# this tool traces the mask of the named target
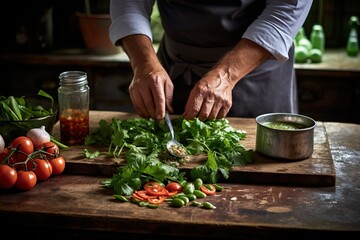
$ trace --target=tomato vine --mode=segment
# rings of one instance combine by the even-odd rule
[[[36,185],[38,181],[43,181],[47,179],[51,176],[61,174],[65,168],[65,160],[60,153],[59,146],[52,142],[45,142],[41,148],[34,148],[31,139],[25,136],[17,136],[0,154],[0,189],[9,189],[14,188],[25,191],[32,189]]]

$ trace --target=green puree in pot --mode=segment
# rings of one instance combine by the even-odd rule
[[[302,129],[306,127],[305,125],[299,123],[289,122],[285,122],[275,121],[273,122],[267,122],[263,123],[263,125],[273,129],[286,130],[293,130]]]

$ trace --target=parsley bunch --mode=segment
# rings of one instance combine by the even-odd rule
[[[171,137],[168,127],[164,121],[155,121],[151,119],[135,118],[122,120],[113,118],[111,122],[100,120],[98,128],[87,136],[85,140],[85,145],[95,144],[99,144],[108,146],[108,153],[114,157],[124,157],[127,164],[118,168],[117,173],[102,183],[109,188],[114,188],[117,194],[129,195],[134,191],[140,189],[143,183],[153,180],[158,182],[175,181],[181,182],[186,180],[186,173],[180,171],[179,166],[187,163],[187,159],[176,159],[166,152],[166,143]],[[228,180],[230,171],[233,166],[241,166],[253,162],[253,151],[245,149],[241,143],[246,136],[246,132],[236,129],[231,126],[226,118],[214,120],[208,120],[203,122],[196,118],[192,120],[187,120],[181,117],[172,120],[175,134],[178,141],[184,145],[190,155],[206,154],[207,158],[202,165],[193,168],[190,172],[191,179],[201,178],[205,182],[212,183],[216,183],[220,176]]]

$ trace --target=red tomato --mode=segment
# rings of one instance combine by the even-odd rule
[[[24,191],[32,189],[36,184],[37,182],[37,178],[34,172],[33,171],[29,171],[19,170],[17,173],[18,177],[16,183],[15,182],[15,187],[20,190],[24,190]]]
[[[20,161],[13,156],[15,155],[12,155],[9,159],[9,165],[16,169],[17,171],[20,170],[25,170],[25,161]]]
[[[2,165],[0,165],[0,189],[9,189],[13,187],[17,181],[18,176],[16,170],[8,165],[4,164]]]
[[[168,183],[165,187],[169,192],[180,192],[182,191],[182,187],[181,184],[180,184],[177,182],[172,182]]]
[[[8,148],[4,148],[2,152],[0,152],[0,162],[1,162],[7,157],[10,152]]]
[[[62,156],[58,156],[58,157],[51,159],[49,159],[49,161],[52,166],[53,172],[52,170],[52,175],[57,175],[61,174],[64,171],[65,167],[65,160]]]
[[[29,138],[25,136],[20,136],[16,138],[10,143],[10,147],[17,148],[18,151],[13,154],[14,159],[16,162],[20,162],[26,160],[27,156],[32,153],[33,153],[34,149],[34,147],[33,143],[30,138]]]
[[[45,159],[41,159],[37,158],[36,160],[35,158],[32,162],[30,161],[26,164],[28,164],[28,169],[33,171],[36,175],[37,176],[37,180],[41,180],[42,181],[48,179],[52,174],[53,169],[52,166],[49,161]]]
[[[52,157],[58,157],[60,154],[60,149],[58,145],[56,143],[52,142],[47,142],[45,143],[44,143],[41,149],[52,155]]]
[[[216,189],[214,185],[210,184],[203,184],[200,188],[200,190],[206,194],[207,195],[212,195],[216,193]]]

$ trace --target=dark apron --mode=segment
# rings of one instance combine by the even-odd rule
[[[219,28],[220,24],[213,28],[208,28],[204,27],[204,39],[198,29],[194,29],[196,39],[192,42],[188,32],[184,33],[187,37],[182,37],[174,28],[167,30],[168,26],[166,21],[174,21],[168,14],[166,18],[162,18],[165,31],[167,33],[161,41],[158,52],[158,57],[167,71],[173,82],[174,86],[173,108],[176,114],[182,114],[191,90],[195,84],[218,60],[223,55],[236,44],[231,38],[223,39],[220,37],[229,33],[228,24],[224,26],[225,30]],[[294,64],[293,53],[294,50],[292,46],[289,55],[289,60],[285,62],[281,62],[275,59],[269,59],[260,66],[239,81],[233,89],[233,105],[227,116],[230,117],[255,117],[261,114],[271,112],[291,112],[295,113],[298,111],[295,75],[293,64]],[[236,11],[234,6],[225,8],[233,15],[235,11],[237,17],[242,20],[241,11]],[[213,19],[214,22],[221,18],[210,13],[208,17]],[[209,46],[201,47],[198,46],[199,41],[204,41]],[[165,7],[161,5],[163,1],[158,1],[160,14]],[[211,43],[208,43],[209,31],[213,31],[212,35]],[[181,25],[187,31],[191,31],[192,26],[189,22],[189,29]],[[200,10],[203,5],[196,5],[196,10]],[[216,47],[216,38],[218,38],[220,47]],[[238,21],[231,20],[231,24],[236,25]],[[165,1],[168,9],[170,1]],[[233,44],[227,45],[227,39]],[[176,15],[176,11],[173,8],[171,11]],[[233,34],[238,35],[239,29]],[[171,37],[183,40],[181,42]],[[241,36],[237,36],[239,41]]]

